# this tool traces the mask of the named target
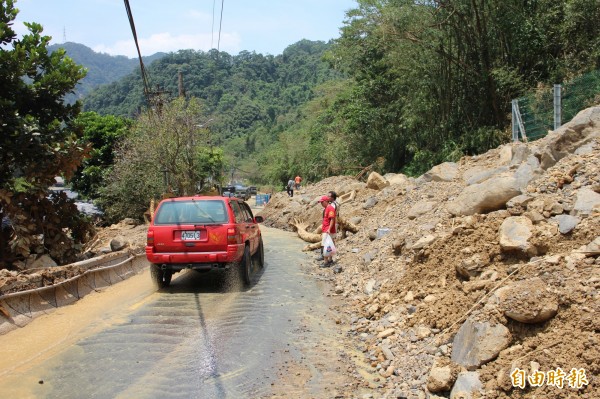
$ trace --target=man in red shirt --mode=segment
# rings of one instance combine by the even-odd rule
[[[296,190],[300,190],[301,186],[301,183],[302,179],[298,174],[295,178],[295,188]]]
[[[336,210],[334,206],[330,204],[331,198],[326,195],[320,198],[319,202],[324,209],[323,213],[322,230],[322,240],[324,263],[322,267],[330,267],[333,263],[333,255],[335,252],[335,246],[325,244],[327,240],[331,239],[333,244],[333,238],[336,232],[335,219],[336,221]],[[328,252],[328,249],[332,249],[329,247],[333,247],[333,251]]]

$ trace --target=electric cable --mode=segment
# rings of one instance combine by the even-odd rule
[[[142,79],[144,87],[144,93],[149,105],[151,104],[150,92],[149,88],[148,77],[142,58],[140,50],[134,21],[130,5],[128,0],[124,0],[124,2],[127,14],[132,32],[134,40],[138,55],[140,66]]]
[[[224,0],[222,0],[221,8],[220,21],[219,28],[218,41],[217,50],[219,53],[220,47],[220,43],[222,26],[223,14],[224,4]]]

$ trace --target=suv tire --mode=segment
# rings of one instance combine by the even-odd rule
[[[244,285],[249,286],[251,282],[251,277],[252,261],[250,253],[249,247],[250,246],[246,245],[244,250],[244,254],[242,259],[240,263],[240,273],[242,281]]]
[[[260,239],[258,248],[256,252],[253,256],[253,260],[261,270],[264,266],[264,249],[262,237]]]
[[[154,283],[157,287],[159,289],[165,288],[169,286],[171,281],[172,275],[172,271],[166,271],[161,269],[159,265],[155,264],[151,264],[150,269],[151,277]]]

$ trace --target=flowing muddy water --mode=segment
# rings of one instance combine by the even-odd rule
[[[36,319],[25,327],[0,336],[0,397],[38,398],[174,398],[346,397],[354,386],[344,361],[351,357],[342,346],[343,333],[335,324],[336,314],[330,310],[324,287],[305,273],[311,261],[301,251],[303,244],[293,234],[263,227],[265,246],[265,268],[254,276],[253,286],[245,289],[227,279],[224,273],[176,273],[170,288],[156,292],[147,270],[100,293],[87,296],[77,303]]]

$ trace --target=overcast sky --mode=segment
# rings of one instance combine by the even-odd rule
[[[357,6],[355,0],[142,0],[129,0],[133,15],[141,52],[145,56],[160,52],[169,52],[181,49],[207,50],[218,47],[219,25],[222,1],[224,6],[219,50],[235,55],[244,50],[273,55],[281,54],[286,47],[302,39],[327,41],[338,36],[346,11]],[[16,7],[20,10],[14,28],[19,36],[27,32],[21,22],[39,22],[44,28],[44,34],[52,36],[51,45],[66,41],[84,44],[97,52],[135,57],[136,53],[132,34],[123,0],[16,0]]]

